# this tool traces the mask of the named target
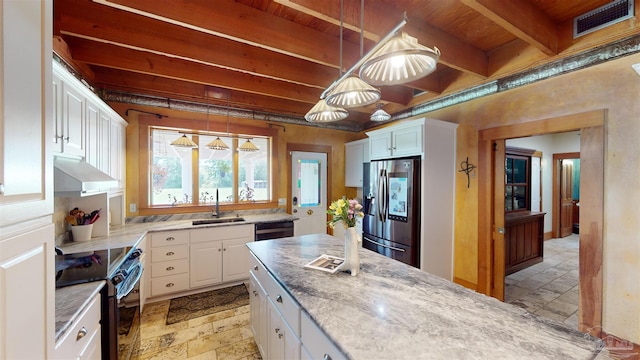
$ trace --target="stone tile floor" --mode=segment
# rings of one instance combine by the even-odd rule
[[[240,306],[235,308],[166,326],[166,318],[169,308],[169,300],[152,303],[146,304],[142,314],[140,331],[141,337],[140,352],[131,360],[145,360],[149,359],[164,360],[172,359],[209,360],[238,360],[261,359],[249,325],[249,305]]]
[[[573,234],[567,237],[548,240],[544,242],[544,261],[507,276],[505,280],[505,302],[519,306],[533,313],[562,322],[571,327],[578,329],[578,296],[579,270],[578,266],[579,234]]]

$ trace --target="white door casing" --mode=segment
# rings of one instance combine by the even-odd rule
[[[318,233],[324,234],[327,232],[326,217],[326,212],[328,207],[327,194],[327,153],[306,152],[292,151],[291,153],[292,159],[291,188],[292,213],[300,218],[295,223],[295,228],[294,232],[296,236]]]

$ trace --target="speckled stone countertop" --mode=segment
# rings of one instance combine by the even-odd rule
[[[214,224],[196,225],[192,224],[193,220],[208,219],[213,219],[213,217],[203,213],[198,214],[173,215],[146,217],[142,217],[124,225],[111,227],[109,236],[92,238],[89,242],[65,242],[58,247],[65,253],[93,251],[93,250],[127,246],[136,246],[148,232],[179,230],[186,230],[262,223],[285,221],[293,221],[299,218],[286,213],[242,214],[238,214],[245,220],[239,222]],[[235,217],[235,215],[229,215],[223,217]]]
[[[105,281],[96,281],[87,283],[60,288],[56,290],[55,317],[55,341],[57,342],[64,334],[68,329],[72,327],[80,313],[88,306],[90,301],[105,285]]]
[[[481,294],[363,248],[360,249],[361,271],[355,278],[346,273],[331,274],[302,267],[321,254],[343,256],[343,243],[332,236],[324,235],[309,235],[298,237],[246,244],[272,274],[346,356],[352,359],[602,359],[610,358],[603,351],[598,353],[592,338],[554,321],[539,317],[520,308]]]

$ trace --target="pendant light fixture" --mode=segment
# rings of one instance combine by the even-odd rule
[[[313,106],[305,116],[305,119],[309,122],[329,122],[338,121],[347,118],[349,114],[348,111],[343,108],[330,106],[326,103],[325,99],[321,99]]]
[[[196,148],[199,146],[185,135],[187,134],[183,134],[183,135],[171,143],[170,145],[177,147],[186,148]]]
[[[383,104],[379,103],[378,105],[377,103],[377,110],[371,115],[370,120],[375,122],[386,121],[391,119],[391,115],[382,109]]]
[[[250,139],[247,139],[239,148],[238,146],[238,151],[249,152],[256,152],[260,150],[256,145],[252,143]]]
[[[327,104],[346,108],[360,107],[372,104],[378,101],[381,96],[381,91],[368,84],[356,76],[351,76],[339,82],[326,98]],[[364,20],[364,0],[361,0],[360,13],[360,57],[362,58],[363,54]],[[341,4],[340,35],[341,36],[340,49],[340,58],[342,61],[342,43],[343,21],[342,1]]]
[[[440,56],[440,52],[438,48],[431,49],[419,44],[416,39],[403,32],[401,34],[397,34],[376,52],[372,54],[370,59],[365,62],[360,69],[359,75],[361,79],[372,85],[395,85],[407,83],[421,78],[433,72],[436,68],[437,62]]]

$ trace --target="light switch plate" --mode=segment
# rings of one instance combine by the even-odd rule
[[[279,206],[286,205],[286,198],[279,198],[278,200],[278,204]]]
[[[130,213],[134,213],[137,212],[137,205],[135,203],[131,203],[129,206],[129,211]]]

